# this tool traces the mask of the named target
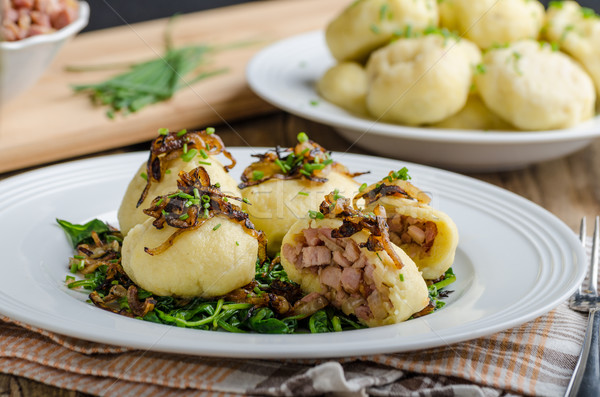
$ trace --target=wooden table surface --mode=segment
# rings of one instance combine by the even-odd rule
[[[586,216],[590,219],[600,213],[600,140],[596,140],[588,147],[567,157],[534,165],[524,169],[514,171],[466,175],[485,181],[516,193],[536,203],[553,213],[575,231],[582,216]],[[215,127],[227,146],[256,146],[293,145],[298,131],[305,131],[314,139],[330,150],[345,151],[351,143],[342,138],[331,128],[281,112],[271,114]],[[82,393],[59,389],[16,376],[0,374],[0,397],[11,396],[83,396]],[[147,149],[148,144],[144,143],[133,146],[96,154],[99,155]],[[0,174],[2,179],[23,171]],[[354,146],[349,152],[360,153],[367,153]]]

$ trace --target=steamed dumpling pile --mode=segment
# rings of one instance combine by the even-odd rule
[[[306,218],[309,210],[316,210],[326,194],[337,189],[340,194],[352,197],[358,190],[359,185],[353,178],[356,174],[349,173],[346,167],[334,161],[325,149],[308,138],[303,132],[298,137],[298,144],[294,147],[286,150],[282,149],[262,155],[259,160],[246,168],[242,176],[241,192],[245,202],[243,207],[248,213],[250,219],[257,228],[265,233],[268,239],[268,251],[272,256],[279,251],[283,237],[292,225],[300,218]]]
[[[241,196],[235,180],[228,174],[228,170],[235,165],[235,161],[224,147],[223,143],[211,127],[205,130],[193,132],[185,130],[177,132],[162,131],[152,143],[150,156],[146,164],[142,164],[130,183],[122,200],[118,213],[118,218],[121,231],[125,235],[136,225],[144,222],[149,217],[143,213],[143,208],[148,205],[147,197],[153,198],[174,191],[177,186],[178,172],[183,171],[188,172],[200,166],[204,167],[214,184],[218,183],[221,190],[227,194],[239,197]],[[215,157],[222,153],[233,163],[226,167]]]
[[[144,212],[149,217],[146,221],[133,227],[124,239],[122,250],[122,265],[125,272],[138,286],[157,295],[166,296],[210,298],[223,295],[252,281],[255,274],[255,265],[258,257],[265,258],[265,240],[263,234],[255,229],[240,208],[230,202],[236,198],[226,195],[212,182],[206,169],[201,166],[188,173],[182,170],[179,175],[178,190],[155,198]]]
[[[367,216],[351,208],[349,201],[332,192],[325,199],[318,212],[313,213],[313,219],[302,219],[293,224],[283,240],[281,262],[290,279],[300,284],[305,292],[322,295],[335,307],[347,314],[353,314],[363,323],[371,327],[398,323],[427,308],[429,304],[428,290],[426,284],[413,261],[399,248],[389,241],[383,213],[378,216]]]
[[[399,2],[379,0],[362,0],[352,4],[327,26],[327,46],[337,62],[317,82],[316,89],[324,99],[357,115],[403,125],[443,128],[489,130],[541,130],[567,128],[592,118],[596,112],[589,110],[597,105],[597,95],[590,97],[590,76],[594,90],[600,95],[600,19],[591,9],[581,8],[575,1],[553,2],[547,13],[539,0],[446,0],[427,3],[429,17],[425,19],[421,1],[414,1],[411,9],[397,7]],[[501,62],[507,53],[516,54],[512,60]],[[362,37],[354,37],[354,30],[362,32]],[[536,40],[547,40],[553,44],[546,45]],[[341,26],[345,27],[348,33],[344,35]],[[428,18],[430,25],[422,25]]]
[[[408,181],[409,177],[405,168],[399,171],[394,171],[380,181],[362,190],[353,200],[355,207],[360,200],[365,212],[374,211],[378,206],[382,206],[386,210],[390,240],[406,252],[416,264],[424,279],[429,280],[436,280],[442,277],[448,269],[452,266],[458,244],[458,231],[456,225],[447,214],[430,206],[430,198],[423,192]]]

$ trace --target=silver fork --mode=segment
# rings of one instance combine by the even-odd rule
[[[588,322],[582,349],[575,368],[574,373],[569,383],[565,396],[600,396],[600,300],[598,292],[598,251],[600,247],[600,217],[596,216],[595,222],[588,284],[586,288],[579,287],[578,291],[571,297],[569,304],[571,309],[589,313]],[[580,239],[584,247],[586,243],[586,221],[584,217],[581,222]]]

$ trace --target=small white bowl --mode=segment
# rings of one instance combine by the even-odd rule
[[[89,18],[89,5],[81,0],[79,4],[79,11],[77,19],[58,31],[51,33],[38,35],[16,41],[0,42],[0,105],[11,100],[25,91],[38,81],[66,41],[74,36],[87,25]]]

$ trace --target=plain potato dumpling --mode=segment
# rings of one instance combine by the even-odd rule
[[[339,61],[353,61],[364,62],[372,51],[386,44],[396,35],[409,29],[413,32],[420,32],[429,27],[438,25],[438,10],[436,0],[360,0],[353,2],[327,26],[325,35],[327,44],[333,56]]]
[[[305,179],[292,179],[286,180],[272,179],[259,184],[247,187],[242,189],[242,195],[251,205],[243,203],[243,207],[248,213],[249,217],[256,229],[261,230],[266,234],[268,241],[268,254],[273,255],[279,251],[283,237],[294,223],[299,219],[308,218],[308,210],[318,210],[319,206],[323,200],[324,196],[337,189],[340,195],[347,197],[353,197],[358,190],[359,184],[348,176],[332,170],[327,176],[328,181],[324,183],[313,182]]]
[[[152,225],[153,219],[149,219],[133,228],[123,241],[122,254],[122,266],[127,275],[140,287],[161,296],[196,297],[208,298],[222,295],[247,284],[254,278],[258,249],[258,243],[256,239],[245,232],[242,226],[227,218],[217,216],[208,220],[197,229],[184,232],[175,239],[173,245],[160,254],[150,255],[144,251],[145,246],[151,249],[162,245],[176,229],[168,225],[159,230]]]
[[[439,3],[440,25],[456,32],[461,36],[475,42],[481,49],[486,49],[496,45],[502,45],[524,39],[537,39],[544,22],[545,11],[543,5],[536,0],[445,0]]]
[[[495,113],[518,128],[525,130],[542,130],[567,128],[590,118],[594,115],[596,95],[592,80],[580,66],[568,56],[552,49],[550,45],[543,45],[533,40],[525,40],[506,47],[489,51],[483,57],[483,73],[478,73],[475,78],[479,92],[486,105]]]
[[[558,43],[560,49],[569,54],[582,64],[592,78],[595,84],[597,95],[600,95],[600,19],[591,9],[579,7],[579,4],[573,1],[566,1],[551,6],[547,13],[547,19],[546,34],[548,39],[552,42]]]
[[[464,107],[456,114],[438,123],[432,124],[432,127],[447,129],[476,130],[484,131],[493,130],[515,130],[513,126],[502,119],[490,110],[483,102],[477,94],[471,94],[468,99]]]
[[[342,219],[302,219],[293,224],[283,240],[281,263],[289,278],[300,285],[303,291],[323,294],[329,299],[332,305],[340,309],[346,314],[355,314],[360,321],[371,327],[393,324],[404,321],[427,306],[429,302],[427,286],[416,265],[399,247],[390,244],[402,263],[402,268],[398,269],[386,251],[374,252],[359,246],[367,241],[370,232],[362,230],[349,237],[332,239],[330,230],[338,228],[342,225]],[[318,261],[316,266],[309,265],[309,256]]]
[[[367,96],[367,108],[372,115],[384,121],[412,125],[418,125],[435,123],[454,115],[463,108],[467,100],[472,83],[473,68],[481,59],[480,51],[475,45],[467,40],[458,40],[438,34],[430,34],[420,37],[401,39],[372,53],[366,67],[369,84]]]
[[[211,155],[207,160],[198,156],[187,162],[179,158],[173,159],[167,167],[170,171],[164,175],[162,181],[152,183],[148,192],[146,200],[136,209],[136,205],[146,185],[146,179],[140,176],[142,173],[146,173],[146,163],[142,164],[130,182],[121,203],[118,213],[118,219],[121,232],[125,235],[136,225],[144,222],[149,217],[142,211],[151,203],[151,198],[171,193],[177,190],[178,172],[183,171],[188,172],[201,165],[208,172],[212,184],[220,183],[223,193],[241,197],[241,193],[237,187],[237,182],[225,171],[221,162]]]
[[[321,78],[317,84],[317,90],[321,96],[330,102],[352,112],[360,114],[366,114],[367,75],[362,65],[355,62],[342,62],[330,68]]]

